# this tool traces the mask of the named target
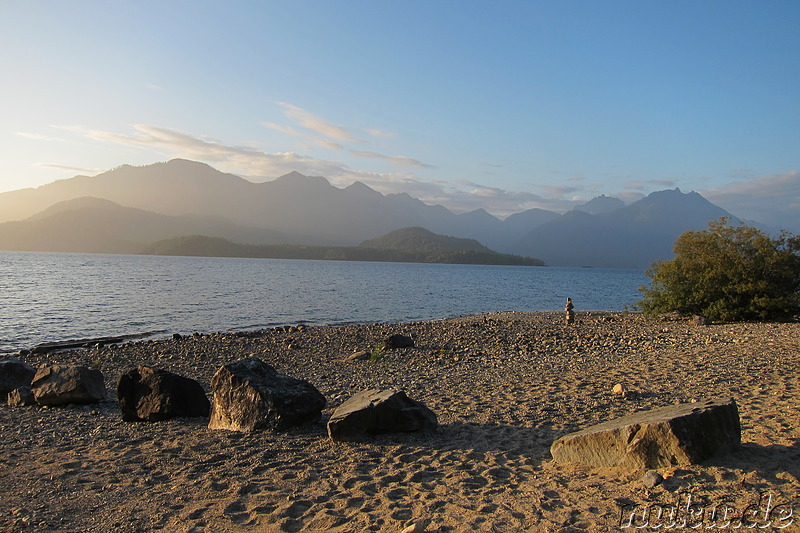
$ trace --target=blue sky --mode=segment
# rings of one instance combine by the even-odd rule
[[[789,227],[800,215],[800,2],[763,0],[685,1],[347,1],[50,1],[4,0],[0,6],[0,192],[36,186],[78,174],[93,175],[122,164],[141,165],[183,156],[256,181],[268,181],[291,171],[324,176],[340,188],[359,180],[384,193],[401,192],[460,211],[482,207],[499,216],[535,207],[562,211],[602,193],[631,201],[659,189],[695,190],[737,215]]]

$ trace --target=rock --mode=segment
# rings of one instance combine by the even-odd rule
[[[8,393],[7,401],[9,406],[16,407],[37,405],[36,404],[35,398],[30,387],[24,386],[25,387],[20,387]]]
[[[622,384],[618,383],[613,386],[612,390],[612,394],[623,396],[621,395],[625,395],[626,392]]]
[[[387,349],[406,348],[413,348],[415,345],[414,340],[410,337],[400,334],[393,334],[385,339],[384,344]]]
[[[651,489],[660,484],[664,481],[663,476],[658,472],[650,470],[642,477],[641,481],[644,487]]]
[[[40,367],[37,371],[31,384],[31,388],[38,404],[45,406],[53,406],[71,404],[81,404],[96,403],[106,398],[106,392],[102,373],[96,369],[83,366],[70,366],[55,365]]]
[[[424,533],[427,528],[430,521],[429,519],[424,519],[419,521],[418,521],[409,525],[403,529],[401,533]]]
[[[249,432],[261,429],[278,431],[318,420],[326,403],[325,397],[309,382],[280,374],[273,368],[255,357],[249,357],[220,368],[213,377],[211,383],[212,387],[213,405],[208,428]]]
[[[386,433],[424,431],[431,431],[436,429],[438,422],[436,415],[424,405],[408,397],[404,391],[382,390],[372,389],[357,393],[337,408],[332,415],[327,426],[329,437],[335,441],[359,441],[370,435]]]
[[[163,370],[140,366],[122,375],[119,380],[117,389],[119,406],[122,412],[122,419],[128,421],[143,421],[154,422],[179,417],[208,417],[210,412],[210,403],[201,385],[195,380]]]
[[[26,364],[17,358],[9,358],[5,359],[0,359],[0,398],[4,401],[10,392],[21,387],[26,387],[30,385],[36,372],[36,369]]]
[[[738,409],[733,398],[718,400],[706,400],[688,404],[681,404],[648,411],[639,412],[617,419],[602,423],[557,439],[551,446],[551,454],[556,462],[577,462],[597,467],[625,467],[637,469],[652,469],[697,463],[713,456],[733,450],[741,444],[741,433]]]

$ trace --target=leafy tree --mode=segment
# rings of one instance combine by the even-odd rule
[[[675,258],[669,261],[657,261],[645,273],[651,280],[651,287],[639,287],[645,298],[637,306],[648,315],[674,311],[684,314],[699,314],[714,320],[779,320],[791,318],[800,311],[800,237],[784,231],[775,239],[757,229],[743,224],[731,225],[727,217],[709,223],[708,230],[686,232],[677,239],[674,246]]]

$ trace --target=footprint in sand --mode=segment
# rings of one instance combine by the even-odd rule
[[[257,514],[268,515],[272,513],[277,509],[277,505],[272,503],[268,503],[251,508],[251,513]]]
[[[410,520],[413,516],[413,511],[408,508],[402,508],[404,509],[399,509],[393,512],[390,516],[393,520],[404,521]]]
[[[226,516],[233,522],[239,524],[247,521],[250,517],[250,513],[248,513],[244,503],[240,500],[236,500],[224,507],[223,514]]]
[[[197,520],[201,518],[209,508],[209,505],[205,505],[198,508],[188,513],[187,518],[191,520]]]
[[[384,476],[379,480],[382,484],[397,483],[402,481],[405,476],[402,472],[397,474],[392,474]]]
[[[430,470],[426,470],[418,471],[411,475],[409,481],[416,483],[429,483],[442,478],[445,475],[441,472],[432,469]]]
[[[408,490],[401,488],[396,488],[385,493],[386,497],[391,500],[399,500],[408,497]]]
[[[306,514],[313,505],[313,503],[309,501],[305,500],[300,500],[292,503],[288,508],[284,510],[282,514],[291,518],[299,518]]]
[[[373,478],[370,476],[355,476],[348,479],[344,481],[343,486],[346,489],[351,489],[361,482],[365,482],[370,480]]]

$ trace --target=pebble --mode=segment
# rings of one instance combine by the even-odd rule
[[[655,471],[649,471],[642,477],[641,482],[646,488],[651,489],[660,484],[664,481],[663,477],[659,472]]]
[[[403,529],[401,533],[423,533],[426,529],[429,523],[429,519],[425,519],[416,522],[410,525]]]

